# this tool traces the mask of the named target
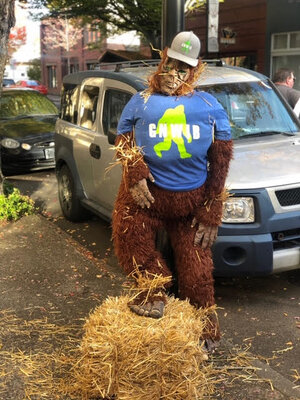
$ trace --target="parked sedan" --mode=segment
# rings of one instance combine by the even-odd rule
[[[2,171],[4,175],[20,174],[34,170],[53,168],[55,165],[54,152],[54,137],[55,123],[58,116],[58,111],[55,105],[45,96],[34,90],[28,89],[4,88],[0,100],[0,145],[2,164]]]
[[[36,90],[45,95],[47,95],[48,94],[48,90],[46,86],[43,85],[39,82],[35,80],[20,80],[15,84],[15,88],[16,87],[30,88]]]

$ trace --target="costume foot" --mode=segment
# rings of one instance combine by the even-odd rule
[[[210,338],[208,338],[204,340],[204,342],[203,349],[208,353],[213,354],[216,350],[216,349],[219,345],[220,344],[219,340],[214,340]]]
[[[150,301],[142,305],[130,304],[129,305],[130,310],[137,314],[137,315],[144,316],[157,319],[162,317],[163,315],[165,304],[162,300],[153,300],[155,301]]]

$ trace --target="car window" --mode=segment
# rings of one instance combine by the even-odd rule
[[[78,98],[79,92],[80,87],[76,85],[70,84],[65,84],[63,88],[62,96],[61,101],[61,119],[65,120],[65,121],[77,124],[78,111],[77,106],[78,108]]]
[[[132,96],[132,93],[127,92],[114,89],[107,89],[105,95],[104,101],[102,121],[104,133],[107,135],[110,130],[116,131],[119,119],[123,110],[123,109]]]
[[[36,81],[32,80],[28,80],[27,83],[29,85],[33,86],[37,86],[40,84]]]
[[[0,119],[14,118],[23,116],[38,115],[55,115],[59,113],[55,105],[46,97],[34,91],[23,92],[19,91],[20,92],[3,92],[0,101]]]
[[[90,129],[95,130],[97,125],[95,124],[97,115],[97,107],[99,95],[99,87],[89,85],[85,85],[82,91],[80,105],[80,126]]]
[[[13,79],[8,79],[4,78],[3,81],[3,86],[14,85],[15,83]]]
[[[232,138],[239,139],[245,136],[249,136],[252,134],[264,134],[270,132],[298,132],[299,128],[291,117],[285,106],[277,94],[267,82],[260,81],[258,82],[250,82],[223,84],[200,88],[210,93],[220,102],[227,112],[230,120],[232,131]]]

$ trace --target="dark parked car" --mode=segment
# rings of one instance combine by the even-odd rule
[[[3,78],[3,83],[2,81],[3,87],[8,87],[14,85],[15,85],[15,81],[13,79],[9,78]]]
[[[53,168],[55,165],[54,152],[54,138],[55,122],[58,116],[58,111],[56,107],[48,98],[36,91],[28,89],[4,88],[0,100],[0,144],[2,164],[2,170],[4,175],[11,175],[40,169]]]
[[[49,94],[48,93],[48,90],[46,86],[42,85],[40,82],[33,80],[20,80],[15,84],[15,88],[16,87],[30,88],[36,90],[45,95]]]

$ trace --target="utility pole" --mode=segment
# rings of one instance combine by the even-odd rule
[[[177,33],[184,30],[185,25],[184,22],[184,10],[185,0],[162,0],[162,12],[161,41],[161,49],[163,49],[167,46],[171,45],[172,40]]]

